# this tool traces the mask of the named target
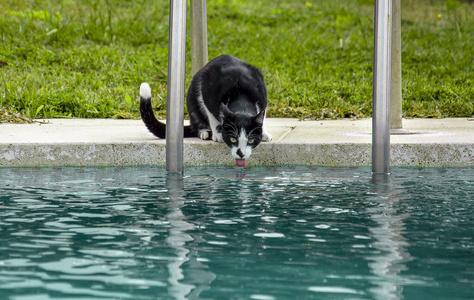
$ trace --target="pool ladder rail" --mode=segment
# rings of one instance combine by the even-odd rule
[[[394,29],[399,31],[400,9],[400,0],[375,0],[374,62],[373,85],[372,155],[372,172],[390,174],[390,120],[391,86],[393,76],[391,68],[392,60],[392,33]],[[185,83],[185,75],[186,23],[187,1],[183,0],[170,0],[169,29],[168,85],[167,108],[166,159],[166,169],[170,172],[183,174],[184,170],[183,159],[183,134]],[[193,73],[206,64],[208,59],[207,38],[207,29],[206,0],[191,0],[191,23]],[[400,35],[396,33],[394,45],[399,46]],[[397,85],[394,90],[398,91],[401,85],[401,80],[394,81]],[[401,106],[401,98],[395,101],[396,106]],[[395,60],[397,68],[401,60]],[[392,20],[395,25],[392,29]],[[395,49],[395,53],[401,53]]]

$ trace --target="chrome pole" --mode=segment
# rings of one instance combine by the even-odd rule
[[[169,31],[168,73],[167,113],[166,146],[166,169],[170,172],[174,172],[183,173],[184,169],[183,164],[183,145],[184,127],[183,129],[184,115],[185,81],[185,61],[186,39],[186,20],[187,0],[170,0]]]
[[[374,59],[373,82],[373,100],[372,133],[372,171],[375,173],[390,173],[390,102],[391,64],[391,34],[392,4],[391,0],[375,0],[375,21],[374,44]]]
[[[192,70],[193,75],[203,67],[208,61],[207,29],[207,13],[206,0],[190,0],[191,20],[191,48]]]

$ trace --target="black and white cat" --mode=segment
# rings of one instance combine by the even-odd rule
[[[187,93],[187,107],[191,125],[184,128],[184,137],[198,137],[204,140],[211,139],[217,142],[225,142],[231,150],[237,166],[245,166],[246,159],[250,157],[253,149],[259,145],[261,141],[269,141],[273,138],[267,131],[265,125],[265,117],[267,102],[267,91],[263,75],[258,68],[229,55],[222,55],[213,59],[194,75]],[[158,121],[153,114],[151,103],[151,89],[147,83],[142,83],[140,90],[140,110],[143,121],[150,132],[160,138],[165,138],[166,125]]]

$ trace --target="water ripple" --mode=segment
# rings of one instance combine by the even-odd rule
[[[388,299],[420,297],[429,299],[467,298],[471,296],[474,247],[473,218],[474,168],[442,169],[394,168],[392,178],[386,182],[375,183],[368,168],[329,168],[290,166],[277,166],[239,170],[229,167],[188,168],[184,180],[174,180],[161,167],[107,168],[1,169],[0,207],[0,295],[6,299],[28,299],[33,295],[39,299],[69,298],[80,299],[150,299],[165,298],[218,299],[231,296],[237,299],[285,299],[310,297],[325,298],[371,298]]]

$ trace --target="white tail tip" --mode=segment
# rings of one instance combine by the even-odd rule
[[[148,83],[142,83],[140,87],[140,97],[147,99],[151,98],[151,89]]]

